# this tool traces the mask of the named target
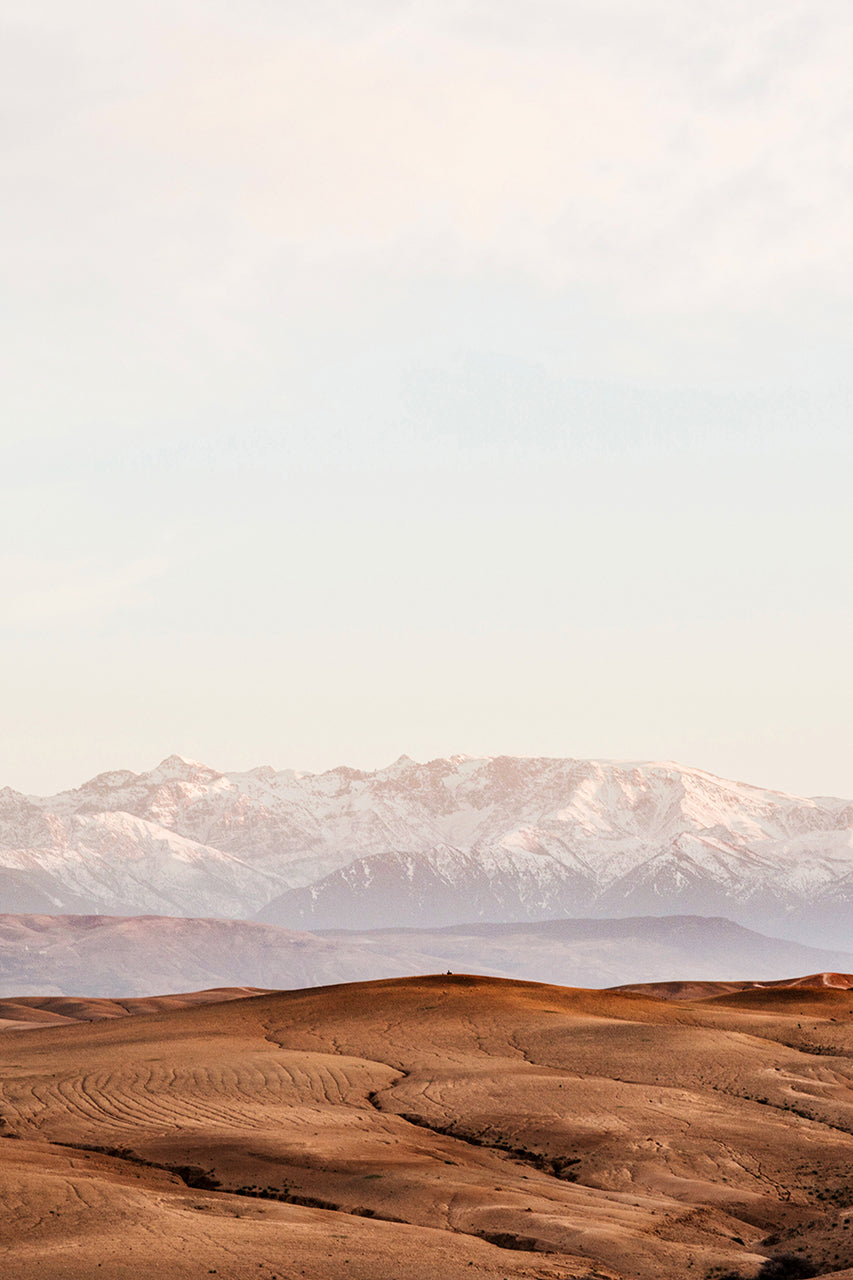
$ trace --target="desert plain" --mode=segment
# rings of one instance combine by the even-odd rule
[[[0,1001],[0,1275],[11,1280],[116,1280],[127,1277],[342,1280],[479,1280],[756,1276],[771,1258],[795,1258],[814,1274],[853,1277],[853,1193],[853,977],[822,974],[790,984],[694,984],[602,991],[452,974],[290,991],[224,990],[150,999],[20,998]]]

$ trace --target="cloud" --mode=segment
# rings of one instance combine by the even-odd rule
[[[345,24],[337,7],[321,6],[312,28],[290,7],[253,6],[253,22],[188,4],[140,18],[90,3],[77,34],[99,27],[96,55],[73,40],[65,76],[40,88],[56,110],[30,121],[31,133],[19,155],[20,217],[44,235],[24,239],[62,274],[70,247],[80,250],[95,289],[148,273],[198,326],[211,305],[251,306],[272,264],[296,256],[313,260],[368,255],[375,270],[470,270],[478,265],[518,269],[553,287],[580,285],[608,290],[638,310],[756,305],[806,285],[835,290],[853,286],[853,259],[846,213],[853,190],[853,174],[845,158],[851,119],[847,82],[853,30],[850,12],[835,3],[694,7],[613,0],[603,6],[534,4],[522,12],[500,5],[364,6]],[[62,216],[46,194],[63,195]]]
[[[11,11],[0,78],[17,129],[8,139],[0,268],[11,317],[2,336],[11,369],[5,415],[14,431],[177,434],[212,423],[288,421],[304,434],[334,369],[378,349],[392,372],[430,361],[470,348],[546,360],[586,376],[710,381],[745,376],[844,380],[847,359],[836,339],[853,308],[853,249],[848,230],[853,178],[846,147],[853,123],[847,84],[853,34],[852,11],[836,1],[687,6],[668,0],[533,0],[523,7],[503,3],[369,4],[173,3],[121,7],[91,0],[72,9],[48,2]],[[373,413],[370,398],[352,405],[352,422]]]
[[[110,568],[79,561],[64,561],[5,555],[0,558],[0,615],[4,625],[13,628],[42,628],[83,618],[88,625],[105,617],[145,607],[149,602],[148,584],[167,571],[167,562],[158,558],[141,558]]]

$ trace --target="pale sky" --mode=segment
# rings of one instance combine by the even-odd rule
[[[380,766],[404,752],[420,760],[456,752],[675,760],[748,781],[809,794],[853,795],[851,410],[853,313],[853,11],[848,0],[575,0],[289,3],[285,0],[5,0],[0,56],[3,141],[0,259],[3,335],[0,595],[3,686],[0,785],[47,793],[112,767],[147,768],[174,751],[222,768]]]

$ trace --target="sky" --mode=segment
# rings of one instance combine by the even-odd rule
[[[0,670],[0,784],[43,795],[110,768],[146,769],[174,751],[223,769],[381,767],[404,752],[421,761],[452,752],[672,760],[785,791],[853,796],[851,407],[853,310],[853,13],[848,0],[526,0],[347,0],[143,0],[5,0],[0,45],[0,312],[4,370],[0,392]]]

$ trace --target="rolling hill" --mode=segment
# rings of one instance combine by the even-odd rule
[[[126,1280],[131,1276],[281,1280],[436,1280],[516,1280],[648,1280],[754,1275],[774,1259],[795,1258],[812,1269],[776,1270],[773,1275],[841,1275],[853,1265],[853,991],[819,986],[718,994],[687,1002],[477,977],[437,975],[167,1006],[42,1029],[0,1031],[0,1272],[22,1280]]]

